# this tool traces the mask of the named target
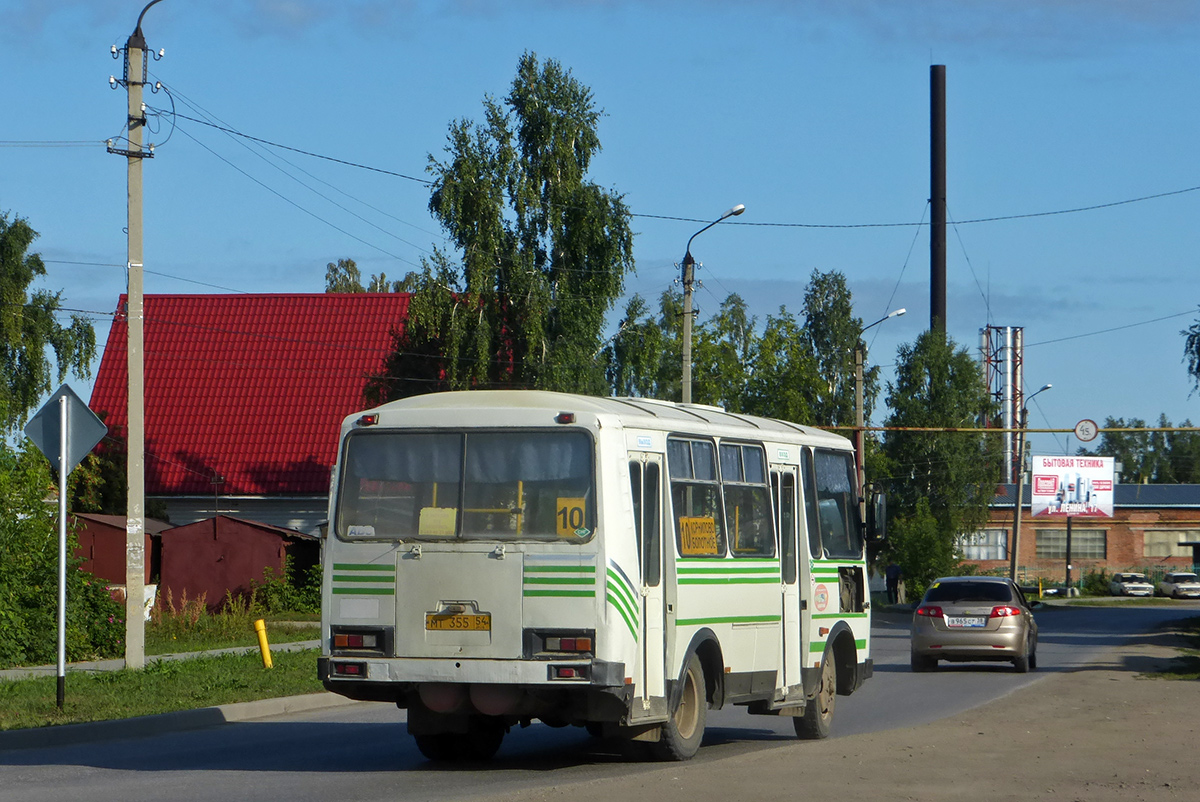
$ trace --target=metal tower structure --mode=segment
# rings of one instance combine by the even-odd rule
[[[1023,385],[1023,327],[988,326],[980,330],[981,341],[980,345],[985,382],[998,410],[998,418],[986,422],[986,426],[1012,429],[1020,427],[1020,413],[1025,400]],[[1020,479],[1022,467],[1019,463],[1019,455],[1015,453],[1013,432],[1006,432],[1003,436],[1005,461],[1004,480],[1008,484]]]

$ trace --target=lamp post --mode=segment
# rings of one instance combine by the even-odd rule
[[[863,451],[864,447],[864,415],[863,378],[865,355],[865,348],[861,340],[863,333],[891,318],[906,314],[906,308],[900,308],[889,313],[878,320],[862,328],[856,337],[855,352],[855,452],[856,470],[860,501],[860,520],[865,520],[865,498],[861,492],[865,482],[865,475]]]
[[[682,263],[682,280],[684,291],[682,362],[682,403],[691,403],[692,368],[691,363],[692,339],[692,287],[694,280],[695,261],[690,252],[691,242],[700,234],[728,218],[742,214],[746,208],[742,203],[731,208],[714,221],[698,231],[689,238]]]
[[[1016,582],[1021,519],[1021,511],[1023,503],[1023,479],[1025,460],[1025,431],[1027,427],[1028,410],[1026,405],[1037,395],[1053,387],[1048,382],[1037,391],[1026,398],[1022,404],[1018,434],[1017,463],[1017,471],[1015,477],[1015,500],[1013,532],[1010,554],[1010,579]]]

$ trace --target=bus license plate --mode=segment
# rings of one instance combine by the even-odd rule
[[[491,631],[491,619],[490,614],[426,614],[426,630],[433,631]]]
[[[947,624],[950,627],[963,628],[972,628],[985,627],[987,618],[981,617],[960,616],[958,617],[947,617]]]

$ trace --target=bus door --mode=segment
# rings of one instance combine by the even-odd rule
[[[630,474],[641,577],[638,582],[641,594],[641,607],[640,612],[641,670],[637,680],[644,709],[648,709],[651,697],[665,698],[666,623],[663,575],[662,521],[663,517],[662,494],[662,456],[657,454],[631,453]]]
[[[797,544],[798,515],[796,466],[774,465],[771,469],[771,481],[777,528],[779,533],[782,588],[781,601],[781,674],[778,685],[783,688],[801,684],[800,673],[803,643],[801,636],[800,596],[798,583]]]

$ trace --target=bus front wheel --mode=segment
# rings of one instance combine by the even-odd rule
[[[671,717],[662,727],[661,739],[655,746],[657,756],[663,760],[679,761],[691,759],[697,752],[702,741],[706,722],[707,708],[706,682],[703,667],[698,656],[692,654],[684,676],[680,697]]]
[[[827,647],[823,655],[820,679],[816,694],[813,698],[807,700],[803,716],[792,718],[797,736],[803,739],[822,739],[829,736],[835,708],[837,675],[836,663],[832,648]]]

